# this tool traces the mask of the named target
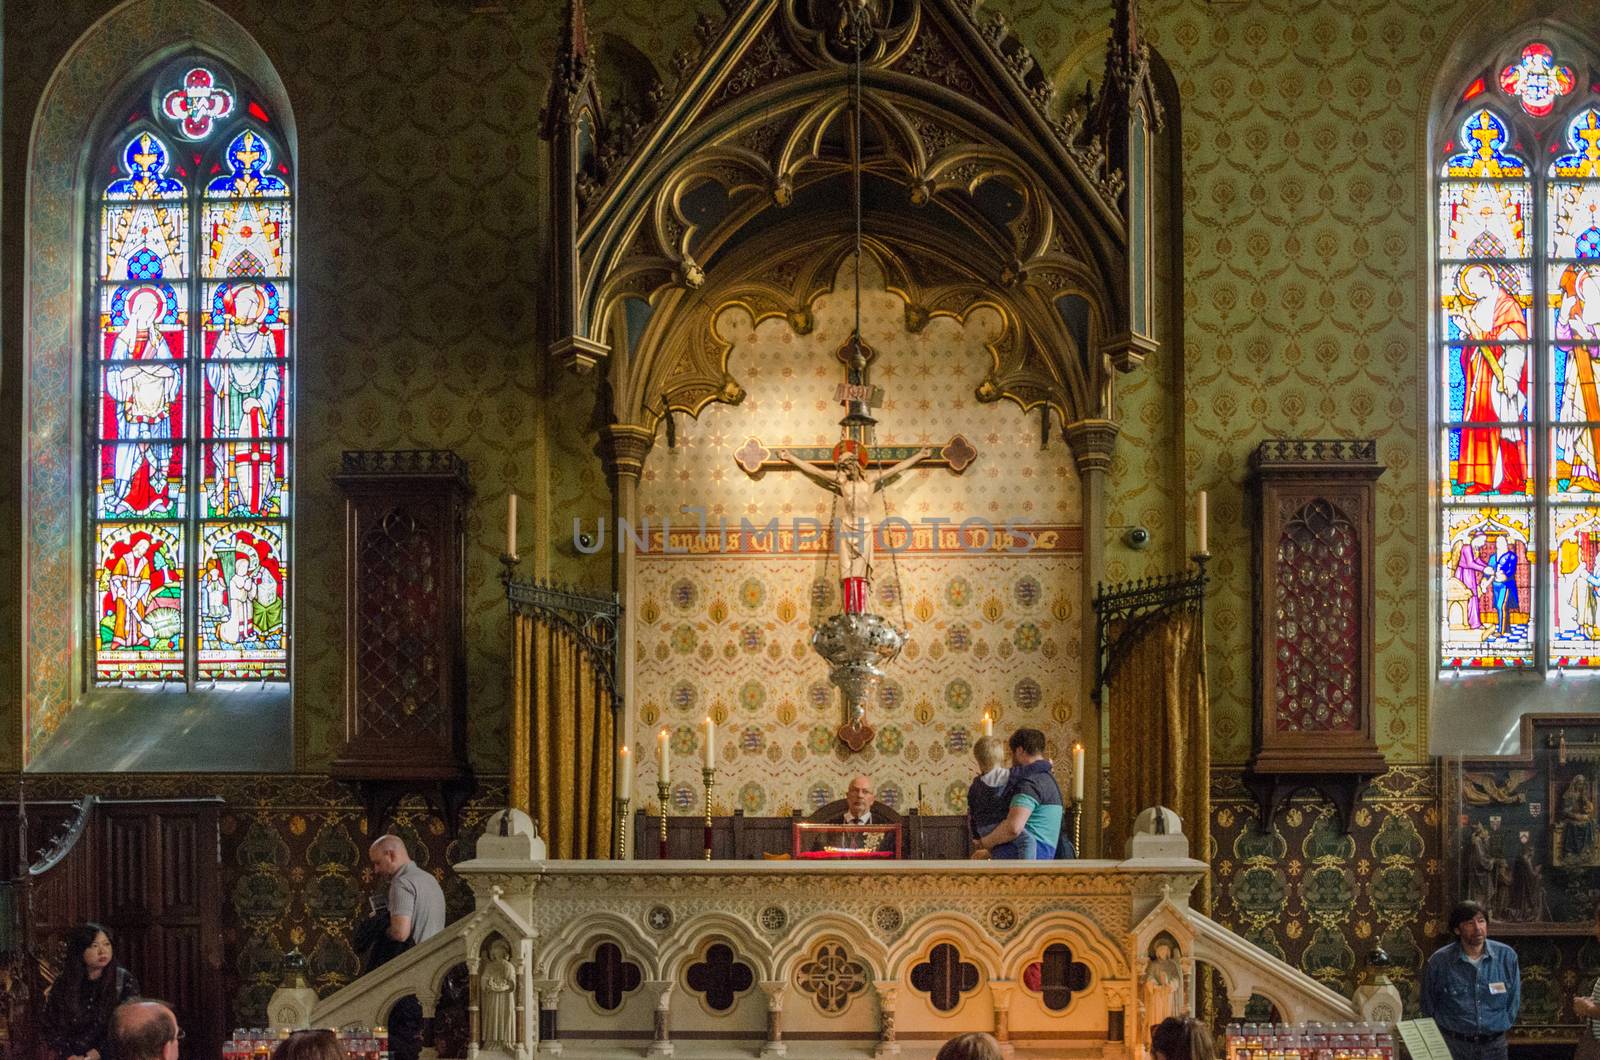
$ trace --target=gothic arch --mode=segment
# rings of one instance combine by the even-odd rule
[[[256,84],[277,115],[279,132],[291,154],[298,154],[295,124],[286,89],[266,53],[242,25],[205,0],[126,0],[85,31],[56,66],[39,99],[30,132],[26,183],[23,323],[23,450],[21,579],[23,593],[21,630],[23,763],[34,740],[50,732],[73,703],[82,680],[80,581],[84,574],[79,556],[82,440],[78,413],[83,335],[85,216],[89,149],[120,87],[177,53],[192,49],[213,54]]]

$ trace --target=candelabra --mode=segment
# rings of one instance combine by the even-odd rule
[[[615,818],[616,822],[613,846],[613,856],[615,860],[626,860],[628,847],[627,837],[629,812],[631,801],[625,798],[616,798],[615,803]]]
[[[670,791],[669,783],[664,779],[657,782],[657,789],[659,804],[659,836],[658,859],[665,860],[668,856],[668,803]]]
[[[709,766],[702,769],[703,774],[705,805],[704,832],[704,860],[712,860],[713,828],[713,795],[716,771]]]

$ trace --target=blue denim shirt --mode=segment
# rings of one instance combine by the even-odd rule
[[[1519,1017],[1521,999],[1520,968],[1516,952],[1506,944],[1488,938],[1483,957],[1476,966],[1465,957],[1459,942],[1453,942],[1436,951],[1425,966],[1421,995],[1422,1014],[1433,1018],[1442,1030],[1464,1035],[1492,1035],[1508,1031]]]

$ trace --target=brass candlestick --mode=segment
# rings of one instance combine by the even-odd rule
[[[712,860],[713,826],[713,794],[716,772],[714,768],[707,767],[702,769],[704,784],[705,805],[704,832],[704,860]]]
[[[665,860],[668,855],[668,803],[670,792],[669,784],[665,779],[658,781],[657,787],[659,803],[659,836],[658,859]]]
[[[617,798],[615,802],[616,826],[613,846],[614,860],[627,860],[627,822],[630,805],[630,799]]]
[[[1081,834],[1082,830],[1083,800],[1074,800],[1073,807],[1073,823],[1072,828],[1074,851],[1074,857],[1082,858]]]

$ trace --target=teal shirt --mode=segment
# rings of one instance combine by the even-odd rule
[[[1011,807],[1025,807],[1030,810],[1030,814],[1024,826],[1024,831],[1038,842],[1054,850],[1060,836],[1064,814],[1064,806],[1043,804],[1029,794],[1019,793],[1012,798]]]

